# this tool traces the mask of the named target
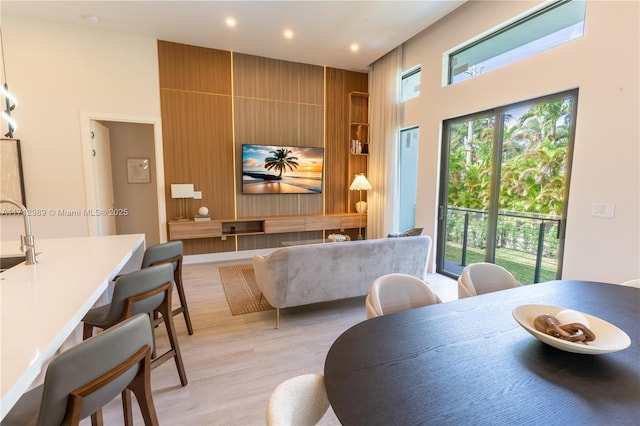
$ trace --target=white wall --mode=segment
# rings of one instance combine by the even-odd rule
[[[81,114],[91,114],[133,117],[156,118],[160,121],[160,111],[157,48],[155,39],[123,35],[92,29],[86,26],[67,26],[2,14],[2,30],[8,85],[20,102],[12,115],[20,126],[14,136],[21,139],[27,203],[30,209],[44,209],[46,216],[32,218],[32,227],[36,239],[46,237],[66,237],[89,235],[87,219],[83,217],[61,217],[49,213],[61,209],[86,209],[81,128]],[[1,219],[2,239],[16,239],[21,230],[20,218],[5,218]],[[7,133],[4,125],[2,134]]]
[[[442,60],[444,52],[539,4],[539,2],[472,1],[460,7],[435,25],[419,34],[404,44],[404,69],[422,64],[421,97],[406,102],[403,126],[420,125],[420,167],[416,225],[424,227],[427,234],[435,236],[440,154],[441,124],[444,119],[578,87],[579,91],[576,135],[568,214],[563,278],[616,282],[640,277],[640,203],[639,58],[639,2],[609,2],[591,1],[587,3],[585,33],[582,38],[526,59],[452,86],[442,87]],[[591,203],[615,203],[615,217],[611,219],[591,217]]]

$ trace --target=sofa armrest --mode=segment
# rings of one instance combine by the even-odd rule
[[[284,303],[288,290],[287,267],[286,260],[288,257],[285,250],[280,250],[281,253],[275,252],[265,257],[257,255],[253,256],[253,264],[256,280],[256,284],[270,305],[276,308],[280,308]]]

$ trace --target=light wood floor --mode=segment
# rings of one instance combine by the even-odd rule
[[[231,316],[221,284],[217,263],[184,264],[183,279],[195,334],[188,336],[182,315],[174,318],[189,384],[181,388],[174,362],[170,360],[152,372],[153,397],[160,424],[167,426],[206,425],[265,425],[266,401],[274,387],[286,379],[301,374],[323,372],[324,360],[331,345],[338,336],[350,327],[365,319],[364,297],[281,310],[281,330],[275,330],[275,311]],[[454,281],[440,275],[429,275],[428,280],[432,288],[445,302],[457,298],[457,288]],[[116,398],[103,410],[105,425],[123,425],[120,398]],[[156,330],[159,350],[168,347],[163,326]],[[320,425],[340,425],[330,408]],[[134,403],[135,425],[143,425],[142,420]],[[85,418],[83,425],[91,423]]]

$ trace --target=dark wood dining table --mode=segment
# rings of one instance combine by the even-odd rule
[[[410,310],[366,320],[345,331],[332,345],[326,357],[324,369],[326,391],[333,410],[342,425],[640,425],[640,289],[612,284],[582,281],[559,280],[516,288]],[[528,304],[543,304],[577,310],[600,318],[627,332],[632,344],[625,350],[596,355],[577,354],[557,349],[538,340],[519,325],[512,316],[513,308]]]

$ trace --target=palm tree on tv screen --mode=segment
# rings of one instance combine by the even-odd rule
[[[293,156],[289,156],[293,151],[283,148],[272,151],[269,152],[274,156],[265,158],[265,168],[268,170],[276,169],[279,173],[278,177],[281,178],[283,173],[287,168],[291,171],[295,170],[300,165],[297,161],[298,157]]]

